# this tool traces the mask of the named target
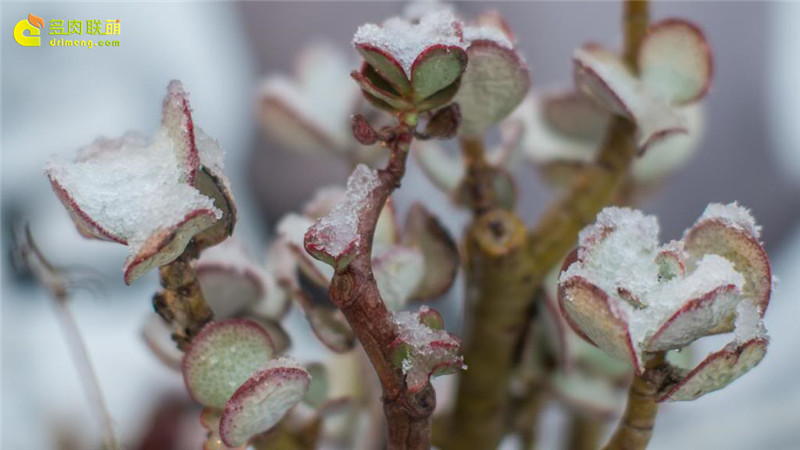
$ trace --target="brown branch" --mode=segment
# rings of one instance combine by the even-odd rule
[[[159,268],[160,282],[163,289],[156,293],[153,298],[153,304],[156,312],[168,323],[172,325],[174,331],[173,338],[181,350],[186,351],[191,341],[205,325],[213,320],[213,313],[205,300],[197,278],[194,263],[199,254],[191,242],[182,255],[174,261]]]
[[[410,126],[402,124],[388,145],[392,153],[386,167],[378,172],[378,185],[374,188],[360,212],[358,229],[360,245],[356,250],[356,255],[343,271],[336,273],[332,279],[329,293],[332,301],[342,312],[361,343],[380,380],[383,392],[384,412],[387,420],[389,449],[427,449],[430,445],[430,417],[435,406],[435,393],[430,384],[413,395],[406,390],[404,374],[391,363],[390,344],[397,338],[397,329],[380,295],[371,267],[372,242],[378,218],[387,199],[400,184],[405,172],[406,160],[413,133]]]
[[[658,383],[654,382],[648,372],[657,369],[664,364],[664,353],[660,352],[647,362],[645,374],[641,375],[635,375],[629,389],[626,407],[614,433],[607,444],[603,448],[603,450],[644,450],[651,437],[658,409],[658,405],[655,400],[655,395],[658,390]]]

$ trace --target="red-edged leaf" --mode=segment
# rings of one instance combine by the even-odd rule
[[[574,331],[616,358],[626,361],[633,366],[638,373],[642,373],[644,369],[642,360],[634,347],[624,312],[615,302],[614,298],[609,296],[599,288],[580,277],[573,277],[560,282],[559,291],[559,303],[566,319]]]
[[[203,230],[208,228],[217,222],[217,214],[211,210],[198,210],[188,215],[172,229],[162,230],[152,235],[142,246],[138,253],[127,258],[123,267],[125,283],[129,284],[142,275],[152,269],[172,262],[182,254],[186,246],[193,237]]]
[[[651,90],[677,104],[685,104],[697,101],[707,93],[710,87],[713,68],[711,52],[703,32],[695,25],[682,19],[667,19],[651,26],[646,36],[639,47],[638,64],[642,81]]]
[[[739,345],[729,344],[721,350],[711,354],[707,357],[695,368],[683,376],[677,383],[667,386],[657,397],[657,402],[672,401],[684,401],[693,400],[710,392],[723,388],[757,365],[765,356],[768,343],[766,339],[756,338]]]
[[[668,318],[645,344],[646,349],[653,352],[682,348],[699,338],[712,333],[727,316],[734,314],[737,302],[740,298],[740,293],[735,285],[723,285],[699,297],[691,299],[684,303],[682,307]]]
[[[735,270],[744,277],[745,283],[742,289],[742,297],[753,299],[757,303],[762,316],[768,307],[772,289],[772,278],[770,264],[763,246],[751,232],[743,228],[725,222],[721,219],[710,218],[700,220],[691,228],[686,231],[683,238],[686,249],[690,256],[690,265],[696,264],[703,255],[710,254],[716,254],[733,263]],[[733,316],[730,316],[725,325],[715,331],[719,332],[730,331],[733,325]]]
[[[164,99],[162,109],[162,128],[173,143],[175,152],[182,166],[184,175],[184,182],[190,185],[194,184],[195,175],[201,164],[199,153],[195,141],[195,134],[194,125],[191,114],[191,110],[188,100],[188,95],[180,81],[173,80],[168,84],[167,95]]]
[[[655,95],[645,88],[614,53],[597,46],[584,46],[576,51],[573,59],[575,70],[574,74],[576,87],[581,93],[594,100],[597,105],[615,114],[625,116],[637,124],[639,152],[643,153],[649,146],[672,134],[687,132],[685,120],[677,114],[666,100]]]
[[[402,67],[393,57],[383,50],[377,47],[366,44],[356,44],[355,47],[370,66],[398,92],[405,96],[411,93],[411,84],[406,75]]]
[[[230,319],[222,321],[210,323],[195,337],[183,360],[183,374],[186,385],[193,398],[203,405],[222,408],[237,388],[248,379],[253,372],[272,358],[275,353],[274,346],[267,332],[255,322],[242,319]]]
[[[461,48],[456,46],[434,45],[429,47],[418,55],[411,68],[411,82],[414,100],[418,103],[451,85],[459,79],[467,66],[467,53]]]
[[[522,102],[530,85],[530,78],[527,66],[515,51],[488,40],[480,40],[472,43],[467,50],[468,65],[461,79],[461,86],[454,100],[461,107],[462,119],[461,134],[482,134],[489,127],[499,122],[507,116]]]
[[[297,405],[307,392],[311,379],[307,371],[295,364],[283,364],[279,359],[270,367],[258,371],[237,389],[225,406],[220,422],[220,434],[224,443],[230,446],[244,445],[252,436],[269,430],[281,420],[288,410]]]

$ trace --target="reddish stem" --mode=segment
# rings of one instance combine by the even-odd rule
[[[413,134],[412,128],[404,124],[399,126],[394,138],[387,143],[392,153],[386,167],[378,172],[378,183],[369,196],[359,215],[359,240],[362,244],[357,248],[355,257],[345,269],[333,276],[330,288],[330,298],[343,313],[362,345],[379,378],[383,392],[384,411],[388,428],[388,449],[426,449],[430,447],[430,417],[435,406],[435,393],[430,385],[413,394],[408,392],[402,372],[391,363],[390,344],[397,338],[397,329],[381,297],[372,271],[371,258],[373,238],[378,218],[387,199],[400,184],[405,172],[407,155]]]

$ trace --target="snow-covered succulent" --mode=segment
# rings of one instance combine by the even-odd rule
[[[687,122],[677,107],[690,105],[705,96],[710,87],[712,71],[711,53],[704,35],[700,29],[688,21],[677,19],[666,19],[650,26],[638,50],[637,59],[638,73],[634,73],[615,52],[595,44],[586,45],[576,50],[573,59],[576,90],[591,100],[599,107],[613,114],[624,116],[637,124],[637,143],[640,153],[644,153],[650,145],[673,134],[687,132]]]
[[[398,331],[398,337],[391,345],[393,363],[404,373],[408,390],[413,393],[423,388],[429,381],[430,377],[454,373],[465,368],[463,358],[460,354],[460,339],[444,330],[443,319],[438,312],[424,305],[415,313],[405,311],[394,313],[393,319]]]
[[[351,161],[369,163],[380,157],[383,153],[378,145],[367,146],[359,145],[351,132],[350,117],[355,114],[363,114],[375,120],[376,111],[368,106],[364,100],[359,89],[349,77],[350,62],[340,49],[328,42],[318,42],[310,45],[303,50],[297,60],[294,76],[270,75],[263,81],[259,91],[260,118],[265,129],[285,147],[294,151],[316,155],[321,154],[332,154]]]
[[[369,24],[360,26],[353,39],[353,44],[365,60],[360,70],[350,74],[361,88],[365,97],[375,106],[388,111],[423,112],[444,106],[452,100],[459,88],[461,77],[467,65],[466,43],[464,42],[461,23],[448,11],[435,11],[425,15],[416,23],[398,17],[390,18],[381,25]]]
[[[459,261],[458,253],[454,242],[442,225],[420,204],[415,204],[409,209],[403,229],[399,226],[395,206],[390,200],[384,208],[378,221],[372,247],[372,269],[382,298],[390,310],[399,310],[410,301],[431,299],[441,296],[453,284]],[[346,191],[336,187],[324,188],[307,204],[302,215],[291,214],[283,218],[278,227],[279,235],[291,251],[304,275],[320,287],[327,288],[334,273],[334,267],[343,268],[361,243],[358,236],[359,208],[368,192],[364,188],[369,186],[373,179],[372,170],[360,165],[351,177]],[[314,260],[306,251],[307,247],[313,249]]]
[[[49,162],[46,170],[54,191],[66,208],[81,234],[85,237],[117,242],[129,247],[130,255],[124,265],[124,277],[127,284],[151,269],[169,263],[181,255],[189,242],[193,240],[199,249],[218,244],[231,234],[236,218],[236,208],[223,167],[223,152],[218,143],[193,123],[187,94],[179,81],[171,81],[163,104],[161,128],[152,140],[137,132],[129,132],[117,139],[99,138],[81,150],[76,160],[71,162],[56,158]]]
[[[767,256],[759,240],[760,228],[746,209],[734,204],[711,204],[697,222],[684,233],[682,240],[658,246],[658,225],[655,218],[627,208],[607,208],[598,215],[596,222],[581,232],[579,248],[567,259],[559,279],[559,302],[567,320],[576,332],[611,355],[629,363],[639,375],[644,373],[647,362],[657,353],[680,349],[707,335],[734,331],[733,340],[721,350],[710,355],[692,370],[669,366],[669,375],[656,398],[660,401],[689,400],[724,387],[757,364],[764,356],[768,341],[761,319],[769,303],[772,281]]]
[[[229,319],[208,324],[194,339],[183,360],[183,375],[187,388],[194,399],[213,411],[221,412],[218,422],[219,437],[225,445],[236,447],[245,445],[252,436],[267,431],[277,424],[289,410],[300,402],[308,391],[311,375],[291,357],[275,358],[276,352],[269,334],[256,322],[240,319]]]

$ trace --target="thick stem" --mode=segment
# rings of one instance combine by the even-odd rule
[[[511,212],[495,209],[480,216],[467,232],[466,240],[467,280],[468,331],[464,344],[464,359],[469,368],[460,377],[455,411],[442,448],[496,448],[506,429],[509,402],[508,389],[518,337],[516,330],[524,328],[527,320],[526,310],[533,291],[529,274],[534,264],[526,251],[525,224]]]
[[[646,448],[651,437],[658,409],[658,405],[655,400],[655,395],[658,390],[657,384],[651,381],[646,372],[642,375],[635,375],[629,389],[626,407],[614,433],[607,444],[602,449],[607,450],[642,450]],[[646,371],[650,370],[664,364],[664,353],[660,353],[647,362]]]
[[[568,441],[565,448],[568,450],[596,450],[599,446],[599,441],[603,432],[603,426],[601,422],[597,420],[580,413],[573,413],[570,419]]]
[[[198,255],[191,244],[179,258],[159,269],[160,281],[163,289],[155,294],[153,298],[153,304],[156,311],[164,320],[172,325],[174,331],[173,338],[181,350],[186,350],[194,336],[196,336],[205,325],[213,320],[213,313],[204,298],[196,274],[194,263]]]
[[[527,235],[515,231],[521,224],[513,214],[493,210],[494,195],[481,142],[473,139],[462,139],[462,148],[467,164],[466,188],[476,216],[480,216],[467,235],[467,287],[470,322],[464,347],[465,363],[471,368],[461,375],[455,412],[450,425],[453,432],[457,425],[458,433],[445,433],[444,448],[494,448],[502,438],[508,405],[507,388],[514,362],[514,349],[525,328],[528,308],[543,280],[574,244],[578,232],[595,218],[599,211],[613,200],[636,154],[635,125],[620,116],[610,126],[595,166],[577,178],[562,200],[554,204],[547,210],[538,226]],[[627,0],[625,4],[624,26],[626,39],[626,60],[631,66],[635,66],[635,55],[648,24],[648,6],[646,1]],[[473,237],[481,235],[491,236],[493,232],[499,242],[514,243],[508,247],[497,246],[493,255]],[[504,220],[480,220],[495,213]],[[506,227],[495,226],[505,221]]]
[[[492,180],[492,171],[490,166],[485,157],[485,153],[483,141],[480,137],[465,137],[460,140],[462,152],[465,160],[466,171],[464,185],[465,193],[468,197],[468,202],[472,208],[475,216],[479,216],[497,206],[496,197]]]
[[[335,274],[331,282],[330,297],[334,304],[341,310],[363,347],[380,380],[383,392],[384,410],[388,428],[388,449],[425,449],[430,447],[430,417],[435,406],[435,393],[430,384],[415,394],[407,392],[403,373],[391,363],[390,346],[397,336],[397,329],[380,295],[371,267],[372,242],[378,218],[387,199],[399,185],[404,175],[407,156],[412,137],[411,126],[402,125],[390,143],[391,154],[387,167],[378,172],[378,183],[360,212],[358,233],[361,243],[353,259],[344,270]]]

